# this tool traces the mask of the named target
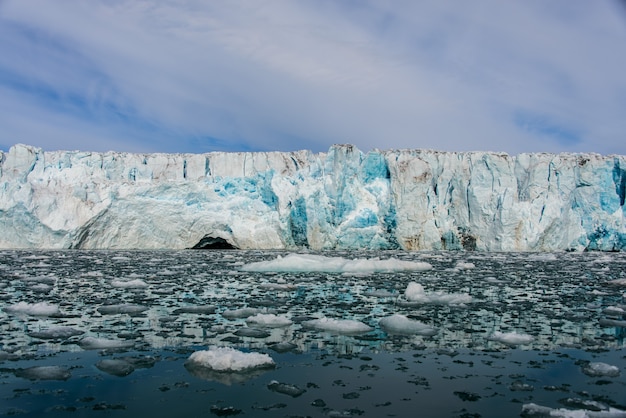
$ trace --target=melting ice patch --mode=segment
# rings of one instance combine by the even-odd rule
[[[251,316],[246,319],[246,324],[253,326],[257,326],[270,328],[274,328],[285,327],[291,325],[292,321],[286,317],[273,314],[268,314],[258,313],[257,315]]]
[[[18,303],[5,308],[4,308],[6,312],[14,314],[22,314],[34,316],[51,316],[59,314],[59,309],[58,305],[51,304],[47,302],[30,303],[24,302],[18,302]]]
[[[324,317],[322,318],[305,321],[301,324],[305,327],[311,328],[332,333],[345,334],[360,334],[372,331],[373,328],[357,320],[328,318]]]
[[[404,315],[399,314],[395,314],[390,316],[382,318],[379,322],[382,329],[389,333],[393,334],[416,335],[431,336],[437,334],[437,329],[430,326],[419,321],[411,319]]]
[[[416,282],[410,282],[405,291],[405,297],[407,301],[415,303],[425,303],[449,305],[458,305],[472,302],[472,298],[470,295],[463,293],[446,293],[438,291],[430,292],[426,292],[422,285]]]
[[[626,418],[626,411],[621,410],[614,408],[607,408],[604,410],[597,411],[578,409],[580,410],[573,410],[562,408],[555,409],[533,403],[523,404],[521,417],[536,417],[540,418],[547,417],[572,418]]]
[[[605,376],[610,377],[616,377],[620,375],[620,371],[619,367],[605,363],[601,362],[590,362],[582,367],[582,372],[587,375],[593,377]]]
[[[248,353],[240,351],[230,347],[212,347],[207,350],[197,351],[191,354],[187,361],[186,367],[199,367],[221,372],[244,372],[256,369],[272,368],[276,365],[273,360],[269,355],[261,353]]]
[[[373,258],[369,259],[348,259],[340,257],[328,257],[319,255],[305,254],[290,254],[284,257],[278,256],[275,260],[250,263],[242,267],[242,271],[257,272],[315,272],[338,273],[367,273],[388,272],[411,271],[423,271],[432,269],[432,265],[425,262],[405,261],[392,258],[386,259]]]
[[[503,333],[498,331],[494,331],[488,338],[488,339],[493,341],[497,341],[510,346],[513,346],[529,344],[534,341],[534,337],[530,335],[515,332]]]

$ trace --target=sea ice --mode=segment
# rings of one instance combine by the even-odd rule
[[[135,367],[127,361],[123,359],[105,359],[96,363],[96,367],[100,370],[104,372],[115,376],[122,377],[126,376],[132,373],[135,369]]]
[[[71,372],[67,368],[59,366],[36,366],[23,369],[15,369],[14,374],[18,377],[30,380],[68,380],[71,376]]]
[[[426,292],[421,284],[414,282],[410,282],[405,291],[405,297],[409,302],[424,303],[458,305],[472,302],[472,299],[470,295],[461,293],[446,293],[437,291],[435,292]]]
[[[222,312],[222,316],[227,319],[233,319],[246,318],[261,312],[261,310],[257,308],[245,307],[247,308],[232,309],[228,309]]]
[[[503,333],[498,331],[494,331],[487,339],[494,341],[500,342],[506,345],[513,346],[529,344],[534,341],[534,337],[530,335],[514,332]]]
[[[378,258],[364,259],[355,259],[351,260],[340,257],[328,257],[319,255],[307,254],[297,254],[293,253],[284,257],[278,256],[275,260],[258,262],[247,264],[242,267],[242,271],[257,272],[316,272],[339,273],[365,273],[388,272],[413,271],[423,271],[432,269],[432,265],[425,262],[417,262],[400,260],[392,258],[382,260]]]
[[[273,391],[278,393],[285,394],[294,398],[299,396],[306,392],[306,390],[298,387],[298,386],[291,384],[282,383],[275,380],[272,380],[267,386],[269,390]]]
[[[247,325],[272,328],[276,328],[288,326],[292,324],[292,322],[288,317],[271,314],[267,314],[259,313],[247,318],[246,321]]]
[[[142,305],[132,304],[128,304],[105,305],[97,308],[97,311],[103,315],[120,314],[125,314],[136,315],[144,312],[150,308]]]
[[[144,281],[140,279],[126,280],[116,279],[111,282],[112,287],[131,289],[135,289],[144,288],[148,287],[148,284]]]
[[[571,410],[563,408],[556,409],[532,403],[523,405],[521,415],[522,417],[531,418],[531,417],[544,418],[552,417],[559,418],[626,418],[626,411],[610,408],[605,411],[575,410]]]
[[[410,319],[404,315],[399,314],[395,314],[390,316],[382,318],[379,322],[382,329],[389,333],[394,334],[417,335],[430,336],[434,335],[438,332],[437,329],[416,320]]]
[[[19,303],[12,305],[8,307],[4,308],[7,313],[18,314],[24,314],[34,316],[51,316],[59,314],[59,309],[58,305],[51,304],[47,302],[40,302],[32,304],[24,302],[19,302]]]
[[[601,362],[590,362],[582,367],[582,372],[587,375],[593,377],[605,376],[610,377],[616,377],[620,375],[620,371],[619,367],[605,363]]]
[[[111,349],[128,348],[133,346],[134,342],[130,341],[114,340],[102,338],[92,337],[85,337],[79,342],[79,346],[84,349],[88,350],[93,349]]]
[[[373,328],[357,320],[328,318],[324,317],[323,318],[315,319],[302,322],[302,325],[306,327],[328,332],[332,333],[347,334],[359,334],[366,333],[372,330]]]
[[[46,330],[37,331],[29,332],[28,335],[35,338],[44,339],[66,339],[75,336],[80,335],[85,332],[68,326],[59,326],[57,327],[53,327]]]
[[[269,355],[261,353],[247,353],[228,347],[211,347],[207,350],[197,351],[191,354],[187,361],[187,367],[200,367],[209,369],[220,372],[243,372],[256,369],[273,368],[276,364]]]

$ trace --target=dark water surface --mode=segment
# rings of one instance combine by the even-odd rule
[[[290,416],[451,417],[566,416],[626,416],[626,366],[626,299],[626,255],[619,253],[483,253],[331,252],[322,255],[350,259],[379,257],[431,263],[432,270],[352,274],[308,272],[261,273],[242,271],[246,264],[288,254],[274,251],[0,251],[0,414],[40,416]],[[249,373],[218,373],[185,367],[189,354],[212,346],[236,348],[241,351],[270,354],[276,367]],[[391,334],[378,321],[395,313],[430,326],[432,332]],[[359,334],[311,328],[306,321],[317,318],[357,320],[372,328]],[[289,320],[289,324],[251,324],[245,316],[258,312]],[[404,293],[412,281],[421,284],[432,300],[413,302]],[[450,302],[449,295],[463,296],[464,303]],[[523,339],[517,345],[501,336]],[[244,316],[238,308],[255,309]]]

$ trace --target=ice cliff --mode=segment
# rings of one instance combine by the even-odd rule
[[[238,248],[387,249],[456,249],[496,251],[626,250],[626,222],[624,208],[626,181],[626,156],[603,156],[595,154],[523,154],[516,156],[485,152],[454,153],[423,150],[398,150],[362,152],[350,145],[338,145],[319,155],[308,151],[284,152],[181,154],[151,154],[68,152],[48,152],[20,144],[0,155],[0,248],[187,248],[195,246],[230,245]]]

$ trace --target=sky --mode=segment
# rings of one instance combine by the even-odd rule
[[[448,151],[498,151],[514,155],[525,152],[594,152],[602,154],[626,154],[626,2],[614,0],[472,0],[63,0],[0,0],[0,151],[20,142],[50,150],[200,153],[215,151],[290,151],[306,149],[322,153],[335,143],[350,143],[362,150],[412,148]]]

